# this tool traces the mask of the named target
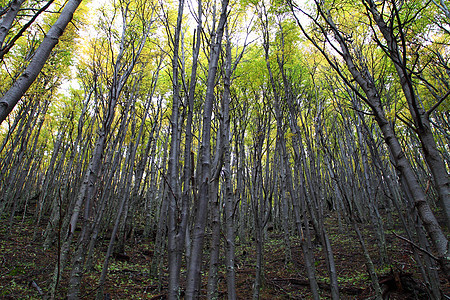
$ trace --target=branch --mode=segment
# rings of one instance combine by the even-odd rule
[[[437,261],[439,261],[439,259],[433,255],[433,254],[417,245],[413,242],[404,237],[401,236],[397,234],[393,231],[392,232],[393,234],[400,239],[408,243],[415,248],[431,257],[433,259]]]
[[[318,21],[309,14],[293,4],[292,0],[289,0],[290,9],[298,25],[302,32],[305,36],[316,48],[320,52],[330,65],[344,81],[355,93],[359,97],[367,104],[371,107],[371,105],[367,98],[363,95],[352,85],[350,80],[343,74],[337,63],[333,62],[324,49],[322,49],[314,39],[308,34],[303,26],[300,21],[295,14],[294,8],[310,18],[321,30],[322,32],[326,32],[323,28],[318,22]],[[342,52],[337,49],[333,45],[333,47],[342,57]],[[319,6],[316,7],[320,10]]]
[[[414,131],[417,132],[413,125],[413,124],[411,120],[403,119],[400,115],[400,114],[395,113],[396,117],[400,120],[407,126]]]
[[[169,182],[166,176],[161,168],[160,169],[160,173],[162,176],[165,182],[169,188],[170,193],[171,193],[174,198],[176,203],[178,202],[178,198],[174,191],[173,191],[172,187]]]
[[[443,103],[450,94],[450,89],[446,94],[433,105],[426,113],[427,117],[442,103]]]
[[[32,24],[40,14],[46,10],[52,4],[54,0],[50,0],[27,22],[11,40],[9,40],[7,45],[0,49],[0,60],[3,59],[4,55],[6,55],[14,45],[15,43],[23,34]]]

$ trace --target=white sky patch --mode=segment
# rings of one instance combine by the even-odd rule
[[[81,29],[79,33],[81,38],[85,37],[89,37],[95,36],[96,33],[95,26],[99,19],[99,9],[104,6],[109,2],[111,2],[111,0],[93,0],[86,5],[88,9],[88,15],[87,20],[89,23]]]
[[[86,19],[87,23],[82,27],[78,31],[79,36],[76,40],[77,45],[82,43],[90,38],[95,37],[97,33],[95,26],[98,21],[99,17],[99,9],[112,0],[92,0],[86,4],[88,11],[88,15]],[[60,85],[59,92],[65,96],[70,98],[70,89],[80,89],[81,87],[78,81],[75,77],[76,71],[76,66],[79,60],[82,59],[79,52],[75,54],[73,65],[70,67],[71,77],[74,79],[66,80]]]

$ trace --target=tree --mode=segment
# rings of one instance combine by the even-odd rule
[[[393,158],[394,165],[399,173],[400,177],[404,180],[406,192],[412,199],[419,215],[439,256],[439,261],[443,269],[444,273],[449,274],[450,266],[449,253],[449,243],[437,221],[427,201],[426,196],[415,175],[410,163],[407,158],[385,113],[379,93],[376,87],[363,57],[352,54],[352,45],[346,33],[341,31],[334,22],[329,10],[316,1],[317,15],[325,22],[339,46],[339,50],[332,42],[327,33],[325,26],[316,19],[309,15],[314,22],[325,36],[325,41],[329,43],[337,52],[342,58],[353,79],[364,92],[365,96],[358,91],[351,83],[351,80],[347,78],[338,62],[332,58],[330,54],[308,33],[297,19],[299,25],[305,35],[319,50],[326,58],[328,62],[338,73],[344,80],[370,108],[381,130],[387,145]],[[294,5],[291,1],[291,8],[294,12]]]
[[[407,58],[410,54],[409,44],[410,33],[407,31],[415,31],[410,29],[407,24],[413,16],[417,14],[417,8],[412,5],[405,5],[399,8],[393,0],[388,8],[382,8],[392,12],[387,17],[380,13],[377,5],[372,0],[362,1],[366,8],[368,14],[376,25],[384,39],[384,43],[377,35],[373,28],[374,38],[379,46],[387,55],[394,65],[404,95],[407,101],[410,114],[414,123],[414,128],[421,142],[422,151],[435,183],[439,198],[439,202],[445,214],[448,228],[450,228],[450,178],[443,160],[437,148],[430,122],[430,114],[445,100],[448,95],[443,95],[429,110],[425,110],[420,102],[416,84],[413,80],[413,74],[417,72],[414,68],[414,64]],[[398,32],[393,31],[394,26]]]
[[[60,37],[69,23],[72,19],[74,13],[80,4],[82,0],[70,0],[64,7],[59,17],[49,30],[47,34],[35,52],[28,66],[20,76],[3,96],[0,100],[0,124],[3,122],[35,80],[39,73],[41,71],[51,52],[58,42]]]
[[[211,119],[214,97],[214,89],[221,47],[222,39],[227,19],[227,14],[228,0],[223,0],[220,16],[216,30],[211,38],[212,42],[208,70],[203,118],[201,146],[200,155],[198,159],[201,163],[201,169],[198,175],[199,181],[199,189],[196,215],[195,216],[195,223],[193,231],[191,255],[188,270],[186,290],[186,299],[198,299],[201,275],[202,253],[206,223],[208,212],[208,199],[210,190],[211,170],[210,156],[211,132]]]

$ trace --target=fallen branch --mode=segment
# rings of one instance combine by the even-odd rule
[[[275,282],[273,281],[275,280],[269,280],[268,282],[279,290],[283,292],[287,295],[289,295],[289,298],[292,299],[304,299],[301,297],[295,297],[291,295],[290,295],[289,291],[288,291],[280,285]]]
[[[37,283],[33,280],[30,282],[30,286],[34,287],[41,296],[44,294],[42,290]]]
[[[152,300],[158,300],[167,299],[167,295],[165,294],[162,294],[155,296],[149,299]]]
[[[439,259],[436,257],[431,253],[425,249],[424,249],[417,245],[413,242],[406,238],[399,235],[392,231],[393,234],[400,239],[408,243],[414,247],[415,248],[426,254],[432,258],[433,259],[439,262]]]

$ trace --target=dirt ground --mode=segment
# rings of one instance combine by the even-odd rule
[[[0,225],[0,299],[45,299],[58,256],[58,246],[44,251],[40,238],[36,241],[32,240],[34,228],[30,216],[25,218],[17,217],[12,227],[6,219]],[[136,235],[128,240],[126,247],[126,257],[111,260],[107,282],[105,288],[105,299],[166,299],[167,270],[164,266],[160,277],[151,275],[151,266],[153,251],[153,240]],[[282,232],[270,231],[265,242],[264,281],[260,299],[310,299],[311,295],[299,239],[295,237],[291,238],[291,258],[286,250]],[[426,286],[419,275],[419,271],[413,255],[411,245],[395,236],[393,232],[386,232],[386,241],[389,259],[385,264],[380,263],[378,247],[370,228],[362,228],[373,261],[383,290],[387,299],[428,299],[425,292]],[[365,264],[365,260],[355,234],[351,228],[344,227],[344,231],[340,232],[335,219],[332,217],[326,221],[334,255],[340,288],[341,299],[373,299],[374,293]],[[237,292],[239,299],[251,299],[255,272],[255,245],[250,237],[246,242],[238,241],[236,251]],[[104,240],[100,242],[96,250],[93,270],[86,272],[83,279],[82,299],[94,299],[108,241]],[[319,245],[315,243],[315,262],[321,297],[325,299],[330,298],[329,278],[323,251]],[[221,267],[219,278],[219,298],[226,299],[226,279],[225,268]],[[64,299],[67,290],[68,270],[63,273],[58,289],[58,299]],[[450,284],[441,278],[441,282],[443,293],[450,297]],[[203,277],[202,291],[206,294],[207,275]],[[207,246],[204,258],[208,259]],[[186,274],[183,268],[181,278]]]

